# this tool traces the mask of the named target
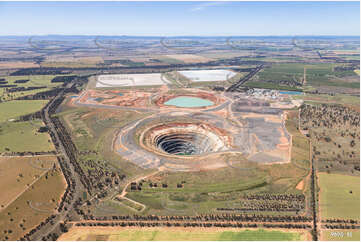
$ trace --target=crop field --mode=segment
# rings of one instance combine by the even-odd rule
[[[89,67],[96,67],[100,64],[103,64],[104,62],[103,58],[98,56],[90,57],[61,57],[57,56],[57,57],[50,56],[46,58],[46,59],[42,64],[43,67],[58,67],[56,68],[63,67],[70,67],[74,68]]]
[[[34,183],[29,185],[28,189],[19,196],[6,208],[0,211],[0,229],[1,233],[0,238],[2,240],[16,240],[23,236],[53,213],[58,205],[59,200],[65,190],[66,184],[60,168],[57,165],[56,169],[51,169],[44,174]]]
[[[141,86],[145,86],[164,85],[166,84],[163,78],[161,73],[154,73],[150,74],[129,74],[107,75],[102,75],[98,76],[97,82],[96,85],[97,88],[104,87],[124,87]]]
[[[305,101],[305,103],[316,103],[335,104],[342,104],[351,106],[356,107],[354,108],[359,107],[360,99],[359,97],[342,94],[329,95],[325,94],[307,94],[303,95],[294,95],[293,98],[296,99],[301,99]]]
[[[184,64],[185,62],[180,59],[178,59],[166,56],[166,55],[162,56],[157,56],[156,59],[164,63],[171,64]]]
[[[38,131],[40,127],[44,126],[43,122],[39,120],[34,120],[30,122],[29,121],[21,122],[8,122],[0,123],[0,152],[22,152],[26,151],[37,152],[44,152],[53,151],[54,147],[49,135],[47,132],[42,133]]]
[[[9,93],[1,91],[5,89],[0,89],[0,99],[3,101],[9,101],[14,100],[17,98],[23,97],[29,95],[33,95],[41,92],[45,92],[50,90],[53,88],[43,88],[39,89],[29,90],[24,91]]]
[[[28,185],[39,179],[43,173],[44,173],[49,169],[57,162],[56,157],[52,156],[38,156],[36,157],[0,157],[0,189],[2,192],[0,199],[0,210],[2,210],[12,201],[19,195],[30,187]]]
[[[322,220],[323,219],[333,218],[354,219],[360,220],[360,178],[355,176],[336,174],[318,173],[319,180],[320,194],[320,202],[319,202]]]
[[[20,116],[33,113],[38,111],[49,101],[45,100],[13,100],[15,101],[3,102],[5,103],[0,103],[0,123],[4,122],[9,120],[18,118]]]
[[[77,240],[83,241],[86,240],[93,241],[97,240],[116,241],[260,241],[264,240],[271,241],[285,241],[283,240],[291,241],[303,239],[306,237],[304,232],[297,232],[295,231],[285,232],[274,230],[247,230],[241,229],[237,230],[227,229],[208,229],[200,228],[196,229],[188,228],[187,229],[165,228],[158,229],[154,228],[142,228],[141,230],[137,228],[124,228],[120,229],[104,227],[106,228],[92,228],[72,227],[70,231],[59,238],[60,241]]]
[[[302,91],[302,89],[295,87],[288,86],[284,85],[280,85],[273,83],[258,81],[249,81],[244,84],[244,86],[252,88],[272,89],[279,90],[297,91]]]
[[[306,68],[306,84],[314,87],[323,86],[330,86],[350,88],[359,88],[359,81],[357,81],[357,76],[355,72],[351,71],[337,71],[338,64],[319,63],[319,64],[308,65],[300,64],[281,64],[273,65],[269,68],[266,68],[257,75],[259,81],[278,81],[285,80],[298,82],[302,82],[304,72],[304,68]],[[352,82],[346,81],[345,82],[343,78],[347,76],[354,78]]]
[[[230,79],[238,73],[228,70],[190,70],[188,71],[178,71],[179,73],[189,79],[190,81],[195,82],[206,82],[225,81],[229,79]]]
[[[202,56],[190,54],[177,54],[175,55],[166,55],[166,57],[174,59],[179,60],[185,63],[202,63],[207,62],[212,60],[210,58],[206,58]]]
[[[44,86],[53,87],[59,85],[63,83],[52,83],[51,80],[57,76],[65,76],[63,75],[31,75],[27,76],[11,76],[1,77],[4,78],[7,82],[8,80],[8,84],[15,84],[19,86],[25,87],[34,86]],[[28,82],[24,83],[15,83],[16,80],[29,80]]]
[[[39,67],[39,65],[33,62],[13,61],[7,61],[5,62],[0,62],[0,69],[23,68],[28,68]],[[5,54],[7,53],[2,53]]]

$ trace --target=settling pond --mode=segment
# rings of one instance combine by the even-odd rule
[[[164,103],[166,105],[180,107],[188,108],[197,107],[202,107],[211,106],[215,104],[212,101],[205,99],[195,97],[183,96],[178,96],[180,97],[173,98]]]
[[[302,95],[303,93],[304,92],[292,91],[281,91],[278,93],[282,94],[293,95]]]

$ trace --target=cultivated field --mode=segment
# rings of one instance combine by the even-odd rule
[[[29,184],[28,189],[13,201],[10,205],[0,212],[0,240],[17,240],[27,233],[45,219],[52,214],[54,214],[59,202],[59,200],[63,193],[66,186],[65,180],[59,167],[57,165],[56,169],[52,169],[44,174],[33,184]]]
[[[29,188],[29,185],[37,181],[40,177],[57,163],[56,157],[52,156],[38,156],[36,157],[0,157],[0,190],[2,191],[0,199],[0,211],[7,207],[7,205]]]
[[[171,58],[182,61],[185,63],[204,63],[212,60],[210,59],[202,56],[190,54],[179,54],[175,55],[166,55],[166,57]]]
[[[98,228],[86,227],[72,227],[69,232],[62,235],[59,239],[60,241],[79,240],[83,241],[86,240],[93,241],[97,240],[116,241],[243,241],[241,240],[250,241],[260,241],[264,240],[271,241],[281,241],[285,240],[289,241],[305,239],[305,232],[294,232],[296,231],[283,232],[275,230],[262,230],[228,229],[182,228],[179,229],[175,228],[141,228],[143,229],[135,228],[111,228],[107,227],[103,228],[99,227]]]
[[[49,101],[45,100],[13,100],[15,101],[3,102],[5,103],[0,103],[0,123],[4,122],[9,120],[18,118],[20,116],[33,113],[40,110]]]
[[[11,62],[0,62],[0,69],[4,69],[21,68],[26,68],[39,67],[39,65],[35,63],[31,62],[24,62],[18,61],[15,61]]]
[[[0,87],[0,100],[6,101],[13,100],[20,97],[50,90],[52,88],[60,85],[63,84],[59,82],[55,83],[52,83],[51,80],[57,76],[54,75],[30,75],[26,76],[8,76],[0,77],[0,79],[5,79],[6,83],[6,85],[16,85],[16,88],[22,87],[26,88],[33,87],[42,87],[37,89],[12,92],[7,92],[5,87]],[[16,83],[17,80],[30,80],[24,83]],[[64,76],[62,75],[56,75],[59,76]]]
[[[264,88],[285,89],[292,87],[296,88],[295,84],[297,83],[302,84],[306,88],[316,88],[318,89],[327,88],[331,89],[340,91],[345,88],[359,88],[359,79],[356,73],[352,70],[345,69],[344,66],[330,63],[307,64],[307,65],[295,63],[286,63],[282,64],[276,64],[266,68],[257,74],[257,76],[247,85],[251,87],[256,87],[261,88],[263,84]],[[304,74],[304,70],[306,79],[305,81],[303,80]]]
[[[319,203],[321,214],[322,219],[336,218],[349,219],[353,219],[360,220],[360,177],[336,174],[318,173],[319,180],[320,194],[320,199]]]
[[[54,147],[49,135],[47,132],[38,132],[39,128],[44,126],[43,122],[39,120],[32,120],[34,121],[20,122],[8,122],[0,123],[0,152],[22,152],[26,151],[35,152],[44,152],[53,151]]]
[[[64,75],[27,75],[25,76],[6,76],[1,78],[4,78],[7,82],[8,80],[8,84],[15,84],[18,86],[26,87],[33,86],[43,86],[54,87],[59,85],[63,83],[56,82],[58,83],[52,83],[51,80],[57,76],[66,76]],[[15,83],[16,80],[29,80],[28,82],[24,83]]]

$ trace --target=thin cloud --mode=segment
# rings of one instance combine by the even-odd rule
[[[195,12],[202,11],[209,7],[222,5],[226,3],[225,1],[220,1],[222,2],[207,2],[199,4],[189,10],[192,12]]]

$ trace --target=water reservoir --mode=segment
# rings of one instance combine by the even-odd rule
[[[294,91],[281,91],[278,93],[282,94],[293,95],[299,95],[304,94],[302,92]]]
[[[169,105],[173,106],[186,108],[201,107],[212,106],[214,103],[212,101],[205,99],[195,97],[183,96],[178,96],[180,97],[173,98],[164,103],[165,105]]]

